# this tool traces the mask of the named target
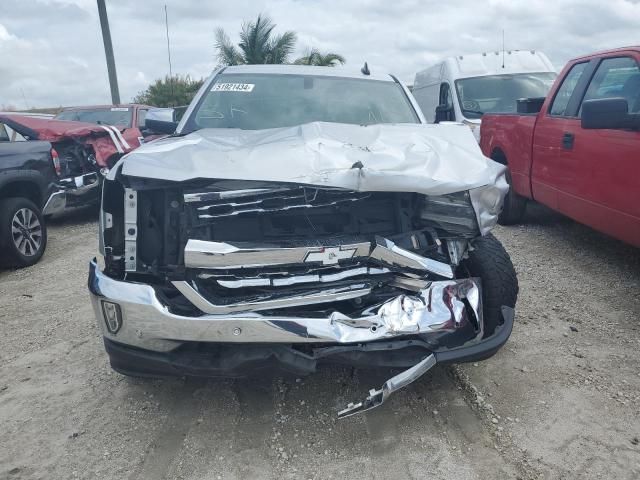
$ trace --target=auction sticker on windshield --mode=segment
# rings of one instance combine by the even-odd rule
[[[239,92],[251,92],[256,84],[238,83],[218,83],[213,85],[211,91],[218,91]]]

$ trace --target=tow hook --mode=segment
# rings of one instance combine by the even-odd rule
[[[432,354],[410,368],[387,380],[379,390],[371,389],[368,396],[365,400],[357,403],[349,403],[346,408],[338,412],[338,418],[343,418],[363,412],[372,409],[381,405],[387,400],[392,393],[405,387],[419,378],[429,370],[436,364],[436,357]]]

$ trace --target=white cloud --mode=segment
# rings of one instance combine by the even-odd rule
[[[372,69],[396,73],[403,81],[412,82],[414,73],[445,56],[499,49],[504,28],[507,49],[535,49],[544,51],[558,68],[574,56],[606,48],[640,43],[640,2],[628,0],[556,0],[551,9],[548,0],[491,0],[484,2],[465,0],[446,2],[431,0],[321,0],[311,1],[287,0],[237,0],[233,2],[203,2],[196,0],[107,0],[122,101],[128,101],[151,81],[168,73],[164,22],[164,3],[168,5],[174,72],[199,77],[208,75],[215,65],[213,30],[222,26],[235,42],[242,22],[253,19],[260,11],[269,14],[277,24],[277,31],[295,30],[299,38],[297,54],[302,55],[310,46],[343,54],[349,68],[358,69],[366,59]],[[1,0],[0,5],[0,104],[24,105],[23,91],[29,106],[50,106],[108,102],[110,98],[102,39],[95,0]]]
[[[11,35],[8,31],[4,25],[0,24],[0,42],[14,40],[16,36]]]

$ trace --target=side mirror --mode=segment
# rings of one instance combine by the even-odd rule
[[[145,120],[145,129],[151,132],[156,133],[173,134],[177,127],[178,123],[175,119],[175,110],[172,108],[157,108],[155,109],[150,109],[147,113]]]
[[[435,110],[435,118],[434,123],[439,123],[443,121],[449,121],[454,119],[454,111],[452,105],[438,105]]]
[[[604,98],[584,101],[582,105],[581,122],[582,129],[636,129],[640,128],[640,114],[628,114],[628,103],[626,99],[622,98]]]

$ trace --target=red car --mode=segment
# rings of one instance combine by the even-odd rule
[[[524,213],[527,200],[535,200],[578,221],[640,248],[640,47],[629,47],[592,54],[572,60],[566,65],[545,99],[526,99],[519,102],[519,114],[489,114],[482,117],[481,147],[485,155],[508,166],[511,187],[499,220],[503,225],[518,222]]]

